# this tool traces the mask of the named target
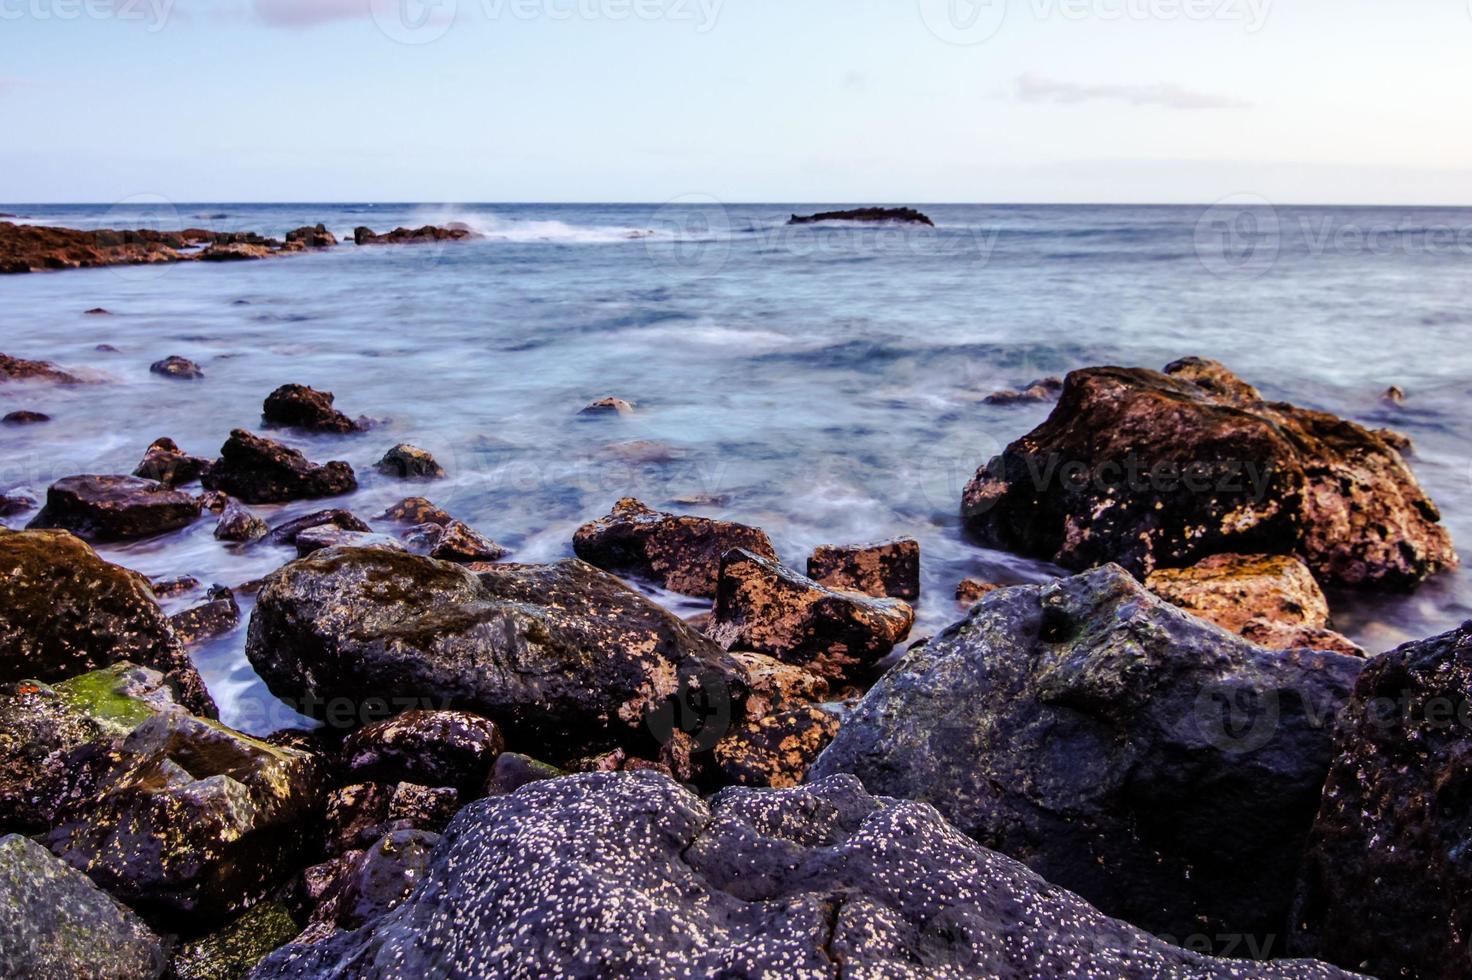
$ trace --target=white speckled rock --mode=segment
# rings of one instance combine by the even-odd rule
[[[278,950],[253,973],[255,980],[322,978],[653,977],[845,977],[1330,978],[1348,976],[1318,962],[1254,963],[1213,959],[1169,945],[1103,914],[1009,859],[985,850],[955,831],[928,805],[872,798],[849,776],[787,791],[728,789],[707,804],[663,776],[645,772],[588,774],[533,783],[511,795],[482,801],[461,812],[435,850],[419,886],[399,907],[359,929]]]

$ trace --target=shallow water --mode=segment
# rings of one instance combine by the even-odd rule
[[[0,278],[0,350],[103,376],[109,383],[73,389],[0,386],[0,413],[26,407],[55,416],[50,425],[0,429],[0,489],[41,495],[53,479],[79,472],[130,472],[154,437],[170,435],[188,452],[213,456],[232,427],[258,427],[261,399],[278,384],[296,382],[334,391],[341,410],[386,421],[366,436],[284,437],[315,460],[348,459],[360,475],[358,494],[332,501],[369,518],[408,493],[421,493],[533,562],[570,555],[573,529],[628,494],[659,507],[741,520],[767,529],[785,560],[800,568],[813,546],[913,535],[923,543],[919,636],[958,617],[952,589],[967,574],[1010,582],[1039,581],[1057,570],[966,542],[957,517],[961,488],[978,465],[1047,416],[1048,405],[986,406],[986,393],[1091,364],[1161,365],[1187,353],[1219,358],[1273,397],[1406,431],[1417,444],[1412,464],[1458,542],[1472,539],[1472,470],[1469,459],[1472,210],[1298,209],[1205,212],[1202,208],[929,206],[937,230],[831,225],[788,230],[781,222],[812,205],[717,205],[696,200],[663,206],[124,205],[113,208],[0,205],[26,220],[78,227],[204,227],[275,234],[320,220],[335,232],[461,220],[487,236],[465,244],[339,249],[252,263],[118,268]],[[1472,615],[1468,573],[1452,572],[1407,597],[1334,596],[1337,626],[1375,651],[1451,628]],[[290,558],[288,549],[223,547],[206,519],[181,534],[100,551],[151,576],[188,575],[233,587]],[[197,650],[196,659],[228,722],[260,732],[293,720],[265,691],[244,658],[244,627]],[[375,474],[372,462],[400,440],[430,449],[451,472],[448,480],[421,488]],[[148,364],[173,353],[198,361],[208,377],[188,383],[149,375]],[[578,408],[608,393],[639,403],[633,418],[578,418]],[[256,509],[273,521],[323,507],[323,503]],[[1392,383],[1410,395],[1400,408],[1378,397]],[[701,608],[693,600],[659,596],[684,614]]]

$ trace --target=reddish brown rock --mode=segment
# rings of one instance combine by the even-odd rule
[[[433,558],[462,563],[495,562],[507,556],[508,550],[460,521],[453,519],[444,524],[426,523],[410,529],[404,536],[406,541]]]
[[[409,497],[391,506],[379,518],[410,525],[432,524],[443,525],[450,523],[453,519],[448,513],[436,506],[424,497]]]
[[[824,701],[829,695],[829,685],[826,679],[801,667],[786,663],[768,655],[749,651],[732,650],[731,655],[747,672],[750,690],[747,705],[747,717],[761,717],[783,708]]]
[[[46,505],[28,526],[35,529],[58,528],[67,530],[89,541],[106,542],[131,540],[148,537],[185,527],[200,516],[200,504],[192,495],[171,489],[155,481],[120,475],[79,475],[62,479],[48,489]]]
[[[187,244],[180,236],[148,230],[111,230],[81,231],[57,227],[22,225],[0,221],[0,273],[22,273],[31,271],[178,261],[182,258],[178,251]]]
[[[1112,561],[1143,577],[1158,568],[1185,568],[1214,553],[1298,555],[1324,583],[1380,588],[1408,588],[1459,562],[1439,515],[1398,452],[1363,427],[1328,414],[1260,400],[1255,390],[1217,363],[1193,358],[1169,365],[1165,373],[1115,367],[1090,368],[1069,374],[1061,399],[1049,419],[979,471],[963,493],[963,515],[971,532],[983,543],[1081,569]]]
[[[1347,638],[1329,629],[1329,604],[1308,567],[1294,557],[1268,555],[1214,555],[1187,569],[1160,569],[1147,577],[1145,586],[1165,600],[1223,628],[1242,635],[1260,645],[1280,649],[1306,647],[1364,656],[1364,651]]]
[[[1055,377],[1049,377],[1032,382],[1022,390],[1004,389],[988,395],[984,400],[987,404],[1002,405],[1048,401],[1057,397],[1063,386],[1062,380]]]
[[[268,246],[241,242],[211,244],[195,256],[198,261],[209,262],[228,262],[264,259],[276,252]]]
[[[369,426],[363,420],[355,421],[333,407],[334,397],[332,393],[320,391],[301,385],[289,384],[276,388],[263,402],[263,417],[266,427],[295,428],[310,431],[344,434],[363,431]]]
[[[634,412],[635,406],[626,400],[609,396],[594,401],[582,409],[579,414],[585,416],[630,415]]]
[[[43,381],[66,385],[83,384],[81,379],[58,368],[48,362],[27,360],[0,354],[0,383],[15,381]]]
[[[204,477],[203,482],[207,489],[220,491],[251,504],[275,503],[340,495],[351,492],[358,487],[352,468],[346,462],[334,461],[321,465],[311,463],[300,452],[242,429],[235,429],[222,448],[221,457]]]
[[[749,719],[715,745],[714,756],[726,779],[737,785],[783,788],[801,785],[808,769],[838,733],[840,722],[836,716],[815,704],[796,706],[771,713],[758,719]]]
[[[200,379],[204,377],[204,371],[194,362],[177,355],[172,355],[154,363],[150,367],[151,373],[175,379],[190,380]]]
[[[219,540],[241,543],[248,543],[264,537],[268,532],[268,526],[264,520],[251,512],[237,501],[228,499],[213,534]]]
[[[777,555],[766,534],[757,528],[695,516],[679,516],[655,511],[634,498],[618,500],[609,516],[580,527],[574,536],[574,550],[579,557],[599,567],[647,578],[673,591],[699,597],[714,597],[723,554],[739,547],[759,556],[775,560]]]
[[[471,238],[472,234],[468,228],[462,225],[454,224],[446,227],[427,225],[416,229],[398,228],[383,234],[377,234],[363,225],[354,229],[354,242],[358,245],[400,244],[414,244],[443,241],[457,241]]]
[[[445,470],[429,452],[409,444],[399,444],[388,451],[376,464],[378,471],[387,475],[402,479],[417,479],[421,480],[440,479],[446,476]]]
[[[319,223],[315,226],[304,226],[287,233],[286,238],[287,243],[299,243],[309,248],[327,248],[337,245],[338,241],[335,235],[328,231],[324,224]]]
[[[174,441],[167,437],[160,437],[149,446],[133,475],[142,478],[156,481],[168,487],[174,487],[187,484],[201,478],[211,465],[211,461],[202,457],[192,456],[182,452]]]
[[[908,633],[914,621],[914,610],[902,600],[873,598],[856,593],[829,589],[772,560],[739,548],[728,553],[721,565],[712,636],[726,648],[754,650],[803,667],[830,680],[863,680],[877,663]]]
[[[890,597],[914,601],[919,597],[920,577],[920,548],[917,540],[906,538],[874,544],[844,547],[840,546],[820,546],[808,560],[808,576],[821,584],[834,588],[860,592],[877,597]]]
[[[997,584],[973,578],[966,578],[956,586],[955,597],[957,602],[968,608],[1002,586]]]

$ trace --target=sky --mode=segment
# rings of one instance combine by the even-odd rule
[[[1472,204],[1472,0],[0,0],[0,202],[110,202],[156,194],[177,201],[659,202],[694,194],[727,202],[1028,202],[1201,203],[1250,194],[1274,203]]]

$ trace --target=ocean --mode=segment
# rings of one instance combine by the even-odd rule
[[[1414,439],[1413,468],[1458,542],[1472,540],[1472,304],[1472,209],[1274,208],[1247,197],[1208,207],[922,205],[936,228],[834,224],[788,228],[786,217],[836,205],[726,205],[694,196],[661,205],[178,204],[142,199],[111,206],[0,205],[18,221],[80,227],[201,227],[275,234],[318,221],[350,241],[352,228],[463,222],[483,236],[463,243],[338,249],[245,263],[124,267],[0,277],[0,350],[110,380],[78,388],[0,387],[0,413],[26,408],[53,415],[51,424],[0,429],[0,491],[42,495],[52,480],[80,472],[131,472],[152,439],[169,435],[190,453],[214,456],[232,427],[259,428],[262,398],[288,381],[333,391],[342,411],[383,421],[365,436],[278,436],[316,460],[347,459],[359,473],[360,490],[330,503],[370,518],[401,497],[421,493],[514,551],[511,560],[541,563],[570,555],[573,530],[628,495],[662,509],[730,518],[765,528],[786,562],[801,569],[814,545],[913,536],[921,541],[923,586],[915,637],[939,630],[962,614],[952,595],[962,577],[1033,583],[1060,573],[1048,564],[975,546],[961,533],[960,490],[976,468],[1048,415],[1050,404],[987,405],[986,394],[1093,364],[1160,366],[1185,354],[1217,358],[1273,398],[1400,430]],[[1433,579],[1412,595],[1331,594],[1336,627],[1375,652],[1449,629],[1472,616],[1472,580],[1465,569]],[[222,546],[208,519],[177,535],[98,550],[151,576],[188,575],[230,587],[261,576],[292,556],[285,548]],[[301,721],[272,699],[246,662],[242,627],[199,648],[194,656],[228,723],[258,733]],[[373,462],[398,441],[429,449],[450,473],[441,483],[412,485],[375,473]],[[199,362],[207,377],[188,383],[150,375],[148,364],[174,353]],[[607,394],[637,403],[631,417],[580,418],[579,408]],[[330,504],[253,508],[274,522]],[[695,601],[657,592],[655,597],[686,616],[703,608]],[[1393,384],[1407,394],[1399,406],[1380,397]]]

